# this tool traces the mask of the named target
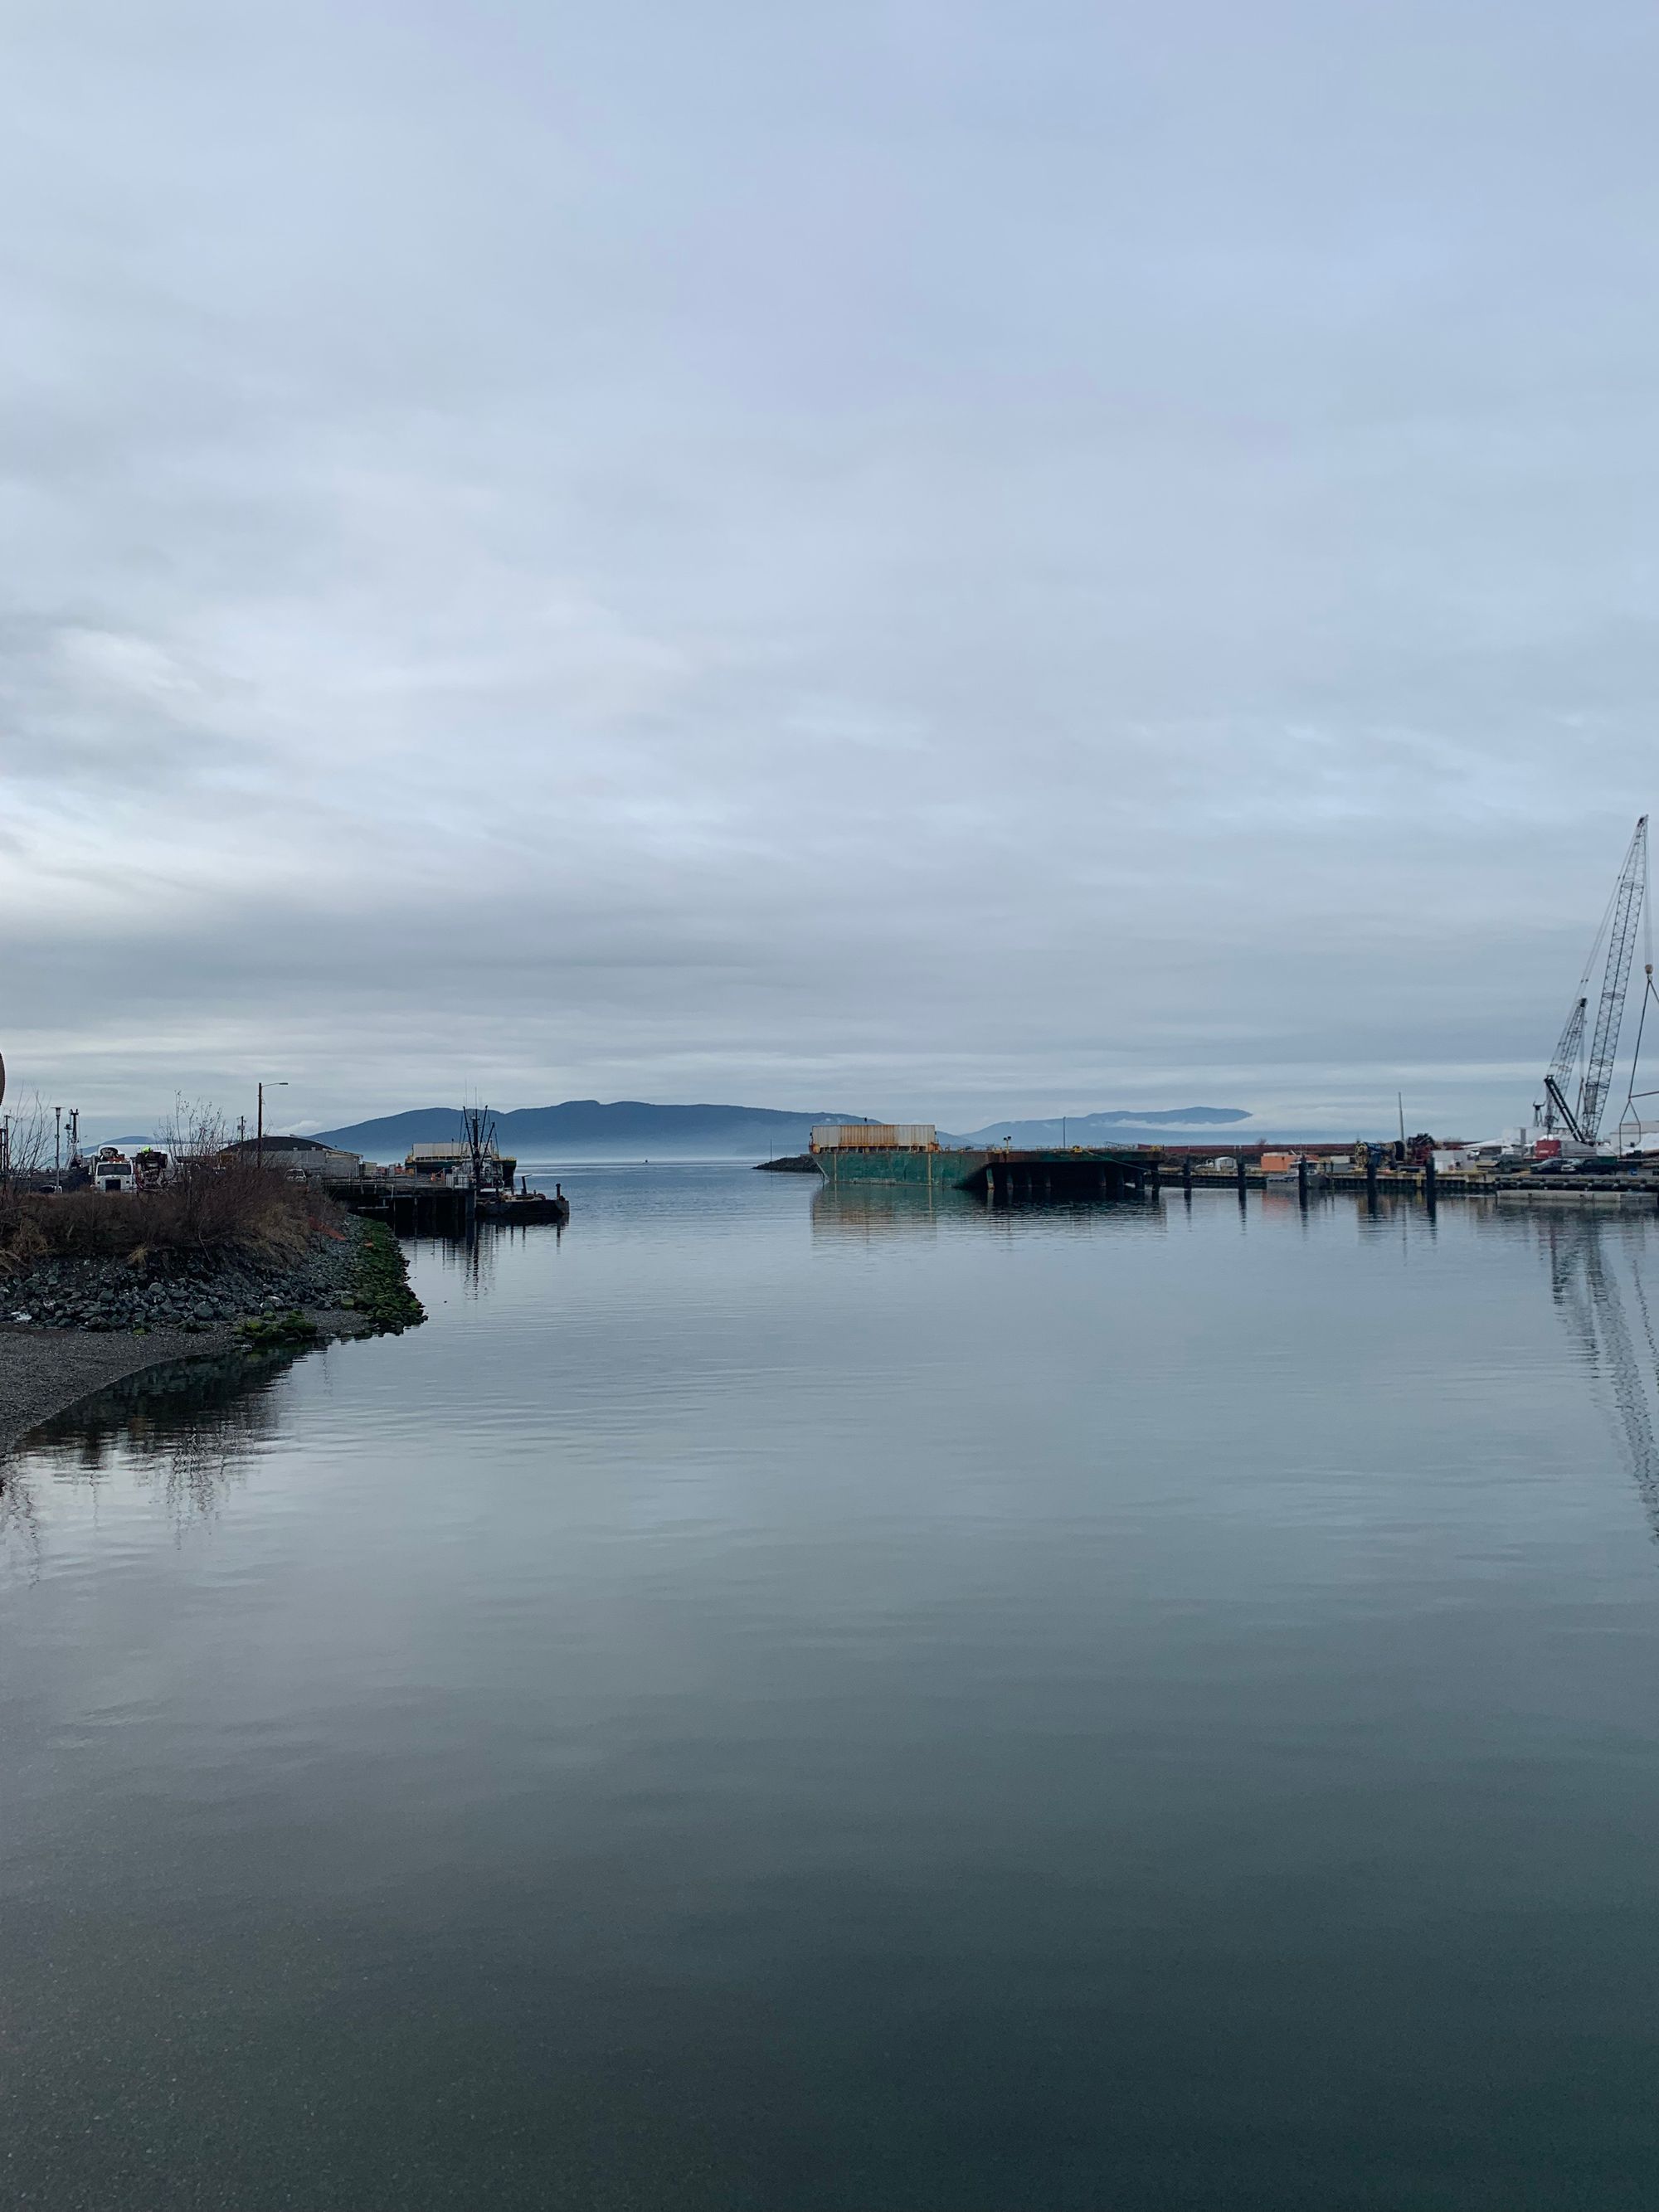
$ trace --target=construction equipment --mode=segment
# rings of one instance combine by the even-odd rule
[[[1610,1091],[1632,962],[1647,894],[1647,816],[1638,819],[1607,907],[1590,950],[1571,1011],[1546,1078],[1541,1126],[1547,1133],[1563,1129],[1573,1140],[1592,1147],[1598,1142],[1601,1121]],[[1591,977],[1605,946],[1605,961],[1589,1050],[1573,1101],[1567,1095],[1583,1048],[1589,1012]]]
[[[1565,1103],[1565,1089],[1573,1079],[1581,1056],[1588,1002],[1587,995],[1578,995],[1561,1035],[1544,1084],[1546,1097],[1541,1109],[1540,1127],[1547,1133],[1554,1133],[1558,1127],[1574,1127],[1574,1116]]]

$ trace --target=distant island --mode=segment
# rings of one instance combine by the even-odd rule
[[[1099,1111],[1075,1115],[995,1121],[971,1132],[940,1135],[940,1141],[975,1149],[1010,1142],[1020,1148],[1048,1147],[1060,1145],[1099,1146],[1181,1141],[1184,1132],[1199,1139],[1210,1129],[1234,1130],[1237,1125],[1252,1118],[1248,1110],[1198,1106],[1178,1109]]]
[[[587,1099],[495,1114],[501,1150],[519,1158],[750,1158],[805,1151],[814,1123],[869,1121],[881,1117],[831,1109],[802,1111],[722,1104],[668,1105],[635,1101],[601,1102]],[[1066,1118],[1065,1141],[1072,1144],[1133,1143],[1176,1140],[1183,1127],[1200,1136],[1206,1129],[1249,1120],[1245,1109],[1194,1107],[1180,1109],[1103,1111]],[[401,1160],[412,1144],[445,1141],[455,1134],[459,1112],[451,1106],[408,1110],[312,1133],[321,1141],[380,1161]],[[977,1146],[1011,1139],[1018,1146],[1061,1143],[1061,1119],[998,1121],[963,1136],[940,1133],[941,1142]]]
[[[587,1099],[494,1113],[501,1150],[519,1158],[748,1158],[805,1148],[815,1122],[867,1121],[870,1116],[828,1109],[807,1112],[721,1104],[665,1105],[629,1100],[605,1103]],[[443,1141],[454,1136],[459,1116],[454,1107],[412,1109],[317,1133],[319,1139],[381,1161],[401,1160],[412,1144]]]

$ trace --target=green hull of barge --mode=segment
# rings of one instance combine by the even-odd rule
[[[990,1156],[983,1151],[946,1150],[932,1147],[846,1147],[829,1148],[812,1156],[826,1182],[831,1188],[871,1183],[899,1184],[924,1188],[960,1188],[984,1169]]]
[[[848,1188],[879,1184],[928,1191],[966,1190],[996,1201],[1044,1202],[1144,1196],[1158,1188],[1158,1161],[1154,1153],[1103,1148],[993,1152],[923,1147],[846,1146],[826,1149],[812,1155],[830,1188]]]

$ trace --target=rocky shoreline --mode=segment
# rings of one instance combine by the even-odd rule
[[[374,1224],[348,1216],[342,1231],[319,1233],[303,1259],[288,1263],[198,1255],[153,1272],[109,1259],[51,1259],[0,1281],[0,1447],[89,1394],[152,1367],[252,1349],[283,1332],[299,1343],[401,1329],[425,1317],[408,1286],[402,1254],[390,1233]]]
[[[172,1329],[190,1334],[246,1317],[313,1306],[339,1307],[352,1297],[365,1249],[367,1224],[348,1215],[343,1231],[314,1234],[310,1251],[298,1262],[257,1261],[242,1255],[168,1255],[165,1266],[98,1257],[42,1259],[16,1274],[0,1279],[0,1322],[100,1331]]]

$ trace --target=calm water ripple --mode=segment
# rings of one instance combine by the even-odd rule
[[[1658,2197],[1659,1775],[1659,1225],[1641,1216],[1457,1206],[1422,1212],[1206,1194],[1141,1208],[991,1213],[965,1200],[848,1200],[735,1167],[562,1170],[574,1224],[416,1255],[428,1328],[185,1389],[118,1392],[28,1439],[0,1489],[0,1991],[3,2202],[56,2208],[794,2207],[808,2212],[1088,2208],[1650,2207]]]

